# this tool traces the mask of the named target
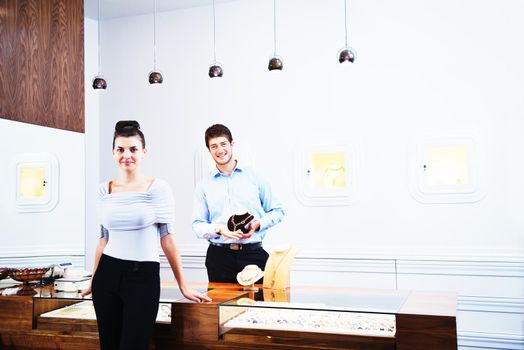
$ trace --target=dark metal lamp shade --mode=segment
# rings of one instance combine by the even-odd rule
[[[222,66],[218,63],[214,63],[209,67],[209,71],[208,73],[210,78],[222,77],[223,75],[223,71]]]
[[[270,58],[268,65],[268,69],[269,71],[276,70],[280,70],[280,72],[283,68],[283,61],[281,57],[277,56],[274,56]]]
[[[102,76],[98,75],[100,76],[96,76],[93,81],[92,84],[93,89],[98,90],[105,90],[107,87],[107,83],[105,79]]]
[[[161,73],[157,71],[152,71],[149,75],[149,83],[152,84],[162,84],[163,82],[163,77]]]
[[[339,52],[338,58],[340,63],[348,62],[353,63],[356,57],[356,52],[353,48],[349,47],[342,48]]]

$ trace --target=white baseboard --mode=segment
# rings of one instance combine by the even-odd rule
[[[473,332],[458,332],[458,346],[459,350],[486,350],[490,349],[505,350],[520,350],[524,349],[524,336],[520,335],[502,334],[479,333]]]
[[[472,312],[498,313],[517,314],[523,315],[523,325],[524,323],[524,298],[515,298],[493,297],[467,296],[458,296],[457,311]]]

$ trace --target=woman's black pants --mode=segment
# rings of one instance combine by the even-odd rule
[[[158,311],[160,292],[159,262],[142,262],[118,259],[106,255],[102,255],[92,282],[93,303],[95,308],[98,326],[101,350],[143,350],[147,349]]]

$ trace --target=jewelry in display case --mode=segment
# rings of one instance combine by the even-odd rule
[[[379,337],[394,337],[396,332],[395,321],[395,315],[354,312],[348,312],[316,310],[308,310],[308,305],[303,305],[301,309],[296,309],[297,305],[292,308],[287,309],[283,308],[273,308],[277,304],[281,307],[283,303],[274,303],[256,302],[252,306],[263,306],[257,307],[245,308],[222,324],[225,329],[237,328],[248,329],[258,329],[292,331],[372,336]]]
[[[64,318],[71,319],[92,320],[96,320],[96,316],[95,311],[93,304],[91,300],[86,300],[73,304],[69,305],[44,313],[40,315],[40,317],[47,318]],[[160,303],[156,320],[156,323],[164,323],[171,324],[171,303]]]

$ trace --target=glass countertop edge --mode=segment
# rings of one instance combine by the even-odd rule
[[[247,298],[238,298],[221,303],[220,307],[250,308],[289,309],[318,311],[347,312],[376,313],[387,314],[397,314],[407,299],[406,295],[400,296],[390,296],[386,297],[368,296],[360,296],[356,298],[353,296],[347,296],[347,303],[333,304],[323,302],[309,303],[289,301],[274,302],[256,301],[252,300],[248,302]]]
[[[38,291],[37,294],[33,295],[33,299],[52,300],[75,300],[79,301],[88,300],[92,300],[92,295],[84,297],[81,296],[81,293],[77,292],[62,292]],[[162,303],[172,303],[177,302],[184,299],[184,296],[178,288],[166,287],[162,287],[159,302]]]

